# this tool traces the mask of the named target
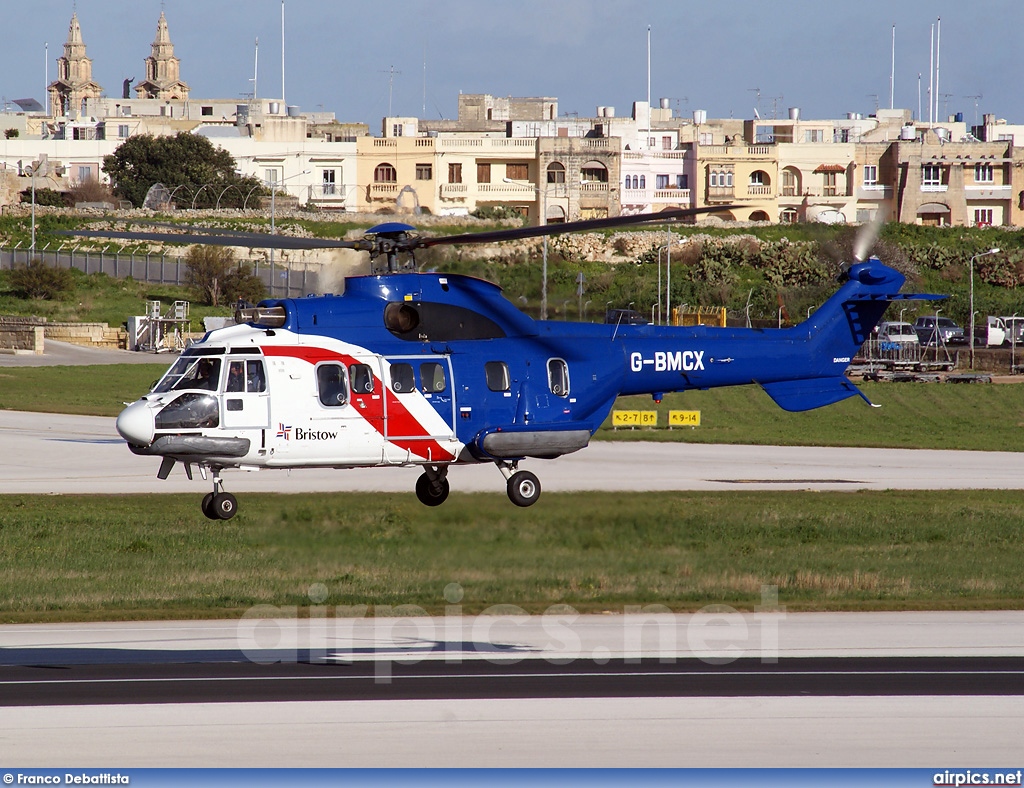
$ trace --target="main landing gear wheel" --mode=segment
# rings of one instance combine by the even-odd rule
[[[527,507],[532,505],[539,499],[541,488],[538,477],[529,471],[517,471],[510,476],[507,482],[507,494],[512,503],[521,507]]]
[[[235,498],[232,494],[225,492],[218,493],[208,493],[203,499],[201,506],[203,513],[207,518],[215,520],[230,520],[237,512],[237,503]]]
[[[423,473],[418,477],[415,488],[417,497],[422,504],[429,506],[437,506],[443,503],[449,495],[450,487],[448,480],[442,476],[433,481],[427,473]]]

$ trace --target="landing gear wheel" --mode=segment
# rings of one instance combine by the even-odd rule
[[[229,493],[223,492],[214,495],[210,507],[218,519],[225,520],[231,519],[237,513],[237,503],[235,497]]]
[[[429,506],[437,506],[443,503],[447,498],[449,494],[450,488],[448,480],[442,477],[436,480],[436,482],[432,481],[427,473],[423,473],[418,477],[415,489],[417,497],[422,504]]]
[[[532,505],[538,500],[541,490],[540,482],[536,475],[528,471],[516,471],[507,481],[507,494],[512,503],[521,507],[527,507]]]
[[[203,514],[208,518],[212,520],[220,519],[216,512],[213,509],[213,505],[214,493],[211,492],[206,494],[202,500],[201,507]]]

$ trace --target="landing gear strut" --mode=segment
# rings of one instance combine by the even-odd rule
[[[441,504],[447,499],[450,489],[449,483],[446,477],[447,473],[447,466],[424,466],[424,473],[418,477],[415,488],[417,497],[422,504],[429,506],[437,506]]]
[[[541,487],[538,477],[529,471],[519,471],[517,462],[502,462],[495,463],[507,480],[507,494],[512,503],[521,507],[527,507],[533,505],[539,498],[541,491]]]
[[[215,520],[229,520],[237,513],[237,503],[235,497],[223,489],[223,484],[220,474],[220,469],[213,469],[213,480],[214,490],[203,498],[201,506],[203,513],[207,518]]]

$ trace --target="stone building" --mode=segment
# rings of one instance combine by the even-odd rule
[[[145,59],[146,78],[135,85],[136,96],[141,99],[188,100],[189,85],[180,79],[180,60],[174,54],[174,48],[170,38],[167,22],[162,10],[157,27],[156,37],[151,46],[151,55]]]
[[[73,13],[63,56],[57,60],[58,73],[57,78],[48,87],[50,110],[50,117],[73,117],[86,114],[86,102],[101,97],[103,90],[92,78],[92,61],[86,54],[86,49],[77,13]]]

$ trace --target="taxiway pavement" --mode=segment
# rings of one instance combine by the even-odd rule
[[[1024,489],[1024,453],[854,448],[793,447],[595,441],[586,449],[551,461],[531,460],[522,464],[537,474],[545,491],[614,490],[630,491],[719,490],[1003,489]],[[161,460],[133,455],[116,432],[112,418],[0,411],[0,493],[205,493],[211,485],[198,477],[189,482],[179,464],[164,482],[155,477]],[[226,471],[225,487],[233,493],[257,491],[291,493],[353,491],[412,492],[420,468],[262,470],[258,472]],[[504,481],[495,468],[489,464],[453,467],[448,477],[454,492],[504,491]]]

